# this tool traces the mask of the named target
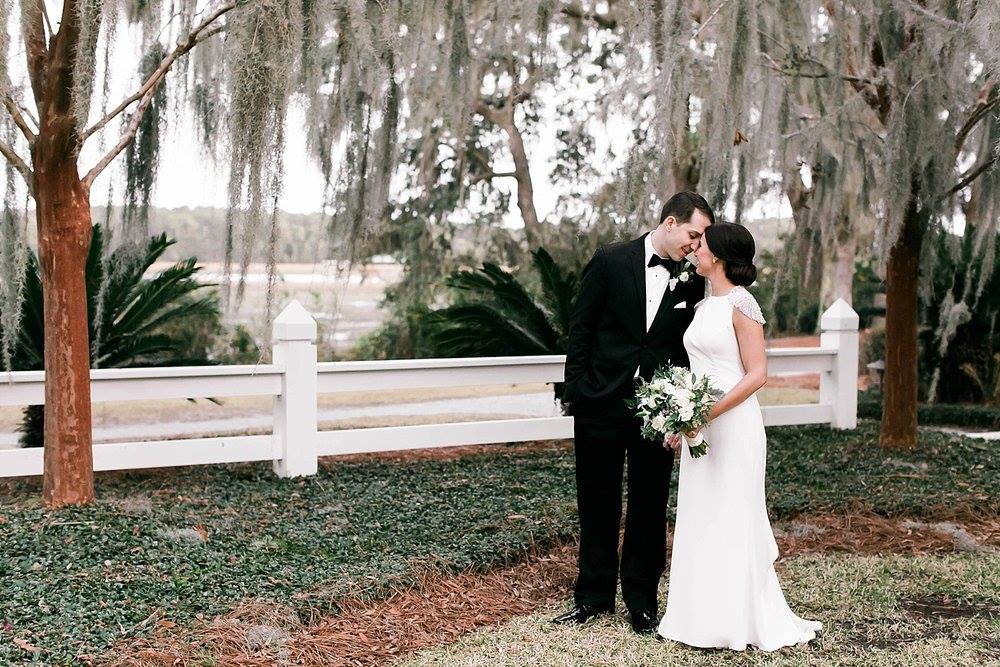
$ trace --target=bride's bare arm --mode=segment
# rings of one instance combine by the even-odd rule
[[[745,401],[765,384],[767,376],[767,363],[763,327],[760,323],[743,314],[739,309],[733,308],[733,323],[741,358],[746,372],[743,378],[712,407],[708,420],[713,419]]]

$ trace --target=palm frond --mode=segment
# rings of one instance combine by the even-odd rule
[[[133,335],[145,334],[159,329],[168,323],[173,321],[217,315],[220,313],[214,296],[205,296],[197,299],[174,299],[166,303],[176,303],[176,305],[161,309],[149,320],[130,330]],[[188,292],[181,296],[187,297]]]
[[[577,277],[573,271],[563,271],[544,248],[540,247],[532,252],[534,265],[540,277],[542,287],[540,299],[544,306],[548,309],[550,316],[561,337],[568,336],[570,316],[577,285]]]
[[[547,315],[533,295],[511,274],[495,264],[486,262],[478,271],[463,271],[452,275],[447,281],[448,285],[468,293],[476,303],[489,303],[506,318],[516,321],[521,328],[533,331],[536,337],[546,340],[550,350],[558,345],[559,337]]]
[[[155,334],[151,335],[130,335],[118,339],[112,352],[103,359],[105,367],[113,367],[143,365],[154,365],[147,363],[142,363],[147,359],[173,351],[176,346],[176,340],[164,334]]]
[[[125,330],[138,329],[156,317],[165,306],[185,297],[189,294],[208,285],[197,282],[191,278],[199,269],[195,264],[196,260],[190,258],[169,267],[153,278],[139,281],[130,291],[130,300],[116,316],[114,325]]]
[[[436,325],[432,334],[432,340],[439,353],[449,356],[499,356],[545,354],[552,352],[550,341],[531,330],[522,326],[488,304],[459,304],[435,312]]]
[[[113,251],[108,261],[109,266],[114,267],[105,278],[105,283],[102,295],[104,314],[103,319],[105,323],[118,322],[131,305],[142,296],[138,292],[143,289],[145,273],[175,241],[167,239],[165,233],[150,238],[142,256],[137,261],[125,248]],[[98,293],[95,291],[92,298],[96,299]]]
[[[512,273],[493,263],[485,262],[480,269],[458,271],[449,276],[445,283],[455,291],[457,302],[434,313],[428,325],[432,327],[431,341],[438,355],[456,356],[561,354],[565,351],[569,314],[576,283],[576,275],[561,269],[543,248],[534,252],[534,266],[541,278],[541,293],[536,295]]]

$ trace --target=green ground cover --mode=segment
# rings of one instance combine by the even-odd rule
[[[80,655],[98,655],[117,641],[149,631],[151,614],[183,624],[224,612],[246,599],[260,598],[294,606],[304,619],[335,611],[337,599],[350,591],[376,595],[409,583],[428,566],[447,570],[484,569],[519,560],[528,550],[573,539],[576,532],[572,452],[563,444],[534,452],[497,446],[481,454],[454,460],[338,462],[308,480],[279,480],[263,465],[222,466],[98,476],[99,502],[90,508],[50,511],[40,507],[37,481],[0,484],[0,665],[31,661],[49,664],[72,663]],[[834,432],[822,427],[770,428],[768,491],[772,517],[863,508],[888,516],[940,518],[973,514],[999,514],[1000,458],[991,443],[924,431],[916,453],[886,455],[876,447],[876,425],[866,422],[855,432]],[[41,650],[33,656],[22,648],[26,643]]]

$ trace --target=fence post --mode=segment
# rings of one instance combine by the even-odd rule
[[[316,323],[308,311],[296,300],[292,300],[274,320],[272,330],[272,362],[285,367],[282,377],[282,394],[274,397],[274,423],[273,434],[276,454],[280,456],[273,461],[274,472],[281,477],[312,475],[317,472],[317,354],[314,342],[317,330]]]
[[[840,429],[856,429],[857,423],[858,361],[859,353],[859,316],[846,301],[840,298],[821,315],[821,347],[836,349],[832,371],[821,373],[820,388],[820,404],[831,404],[833,412],[831,426]]]

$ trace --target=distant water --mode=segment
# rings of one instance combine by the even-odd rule
[[[318,411],[318,419],[322,421],[394,416],[425,416],[441,414],[514,415],[525,417],[539,417],[560,416],[560,411],[551,391],[497,396],[445,399],[413,403],[323,408]],[[165,438],[196,437],[209,433],[238,431],[271,427],[274,417],[268,412],[255,415],[196,421],[183,421],[125,424],[93,428],[94,442],[156,440]],[[0,433],[0,448],[11,448],[17,445],[18,433]]]

